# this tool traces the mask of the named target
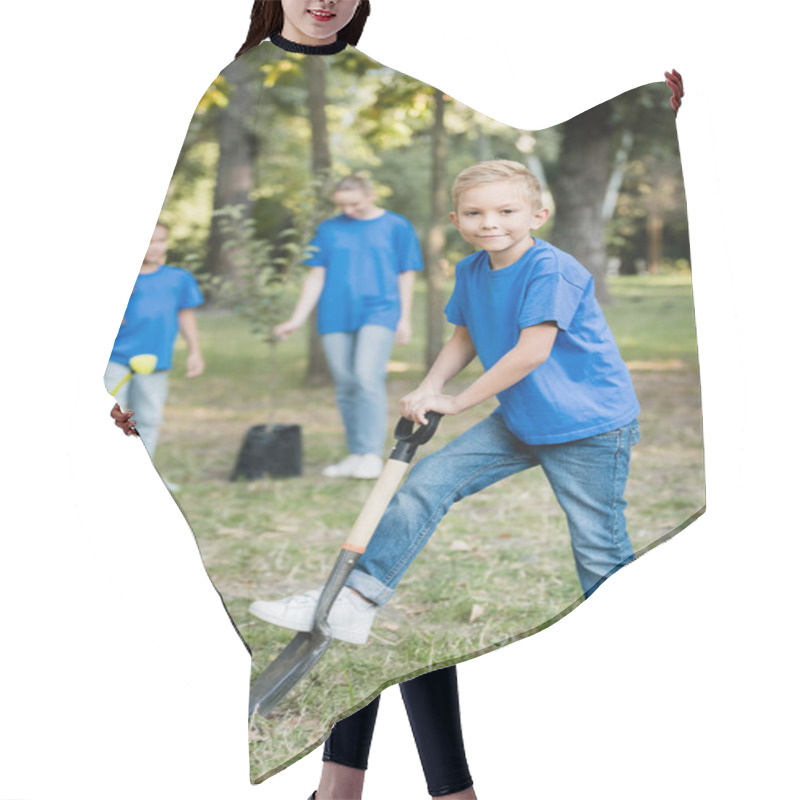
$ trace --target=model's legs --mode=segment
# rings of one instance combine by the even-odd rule
[[[356,338],[356,333],[342,332],[338,332],[323,335],[321,339],[327,362],[331,371],[334,381],[336,393],[336,400],[343,421],[348,449],[352,453],[356,453],[358,413],[356,402],[357,395],[353,360]]]
[[[471,789],[473,784],[465,754],[461,727],[456,668],[454,666],[429,672],[399,685],[403,697],[431,797],[453,797],[466,798],[475,796]]]
[[[441,519],[452,504],[504,478],[538,463],[532,449],[512,435],[498,415],[492,415],[413,467],[404,485],[392,500],[364,554],[346,584],[373,602],[383,606],[387,603],[405,571],[433,533]]]
[[[425,776],[430,796],[466,800],[475,796],[464,750],[461,728],[456,671],[454,666],[428,673],[399,684]],[[335,725],[324,747],[322,777],[314,800],[353,800],[361,797],[379,702],[379,697],[359,711]]]
[[[355,448],[353,452],[360,454],[375,454],[382,457],[386,437],[387,419],[387,404],[385,383],[387,366],[394,343],[394,331],[382,326],[368,325],[363,327],[357,332],[353,358],[353,372],[355,383],[355,401],[357,424],[354,432]]]
[[[380,699],[380,695],[370,703],[334,725],[330,736],[325,743],[323,755],[323,762],[332,761],[355,769],[366,770],[368,765],[368,760]]]
[[[361,797],[362,790],[379,703],[380,695],[366,706],[335,725],[324,747],[322,776],[315,800],[351,800]]]
[[[159,431],[163,421],[163,411],[168,394],[168,371],[162,370],[147,374],[134,374],[129,382],[130,386],[128,401],[133,412],[137,430],[151,458],[154,457],[158,441]]]
[[[638,423],[634,422],[608,433],[565,444],[535,447],[536,452],[559,502],[566,513],[578,575],[584,593],[587,598],[603,580],[635,557],[627,531],[624,510],[627,505],[624,496],[629,470],[631,448],[639,439]]]

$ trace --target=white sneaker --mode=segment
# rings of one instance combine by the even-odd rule
[[[354,470],[353,477],[361,479],[375,479],[381,474],[384,464],[383,459],[378,455],[373,453],[369,453],[359,456],[359,461]]]
[[[351,454],[341,461],[335,464],[329,466],[323,469],[322,474],[327,477],[353,477],[356,469],[360,462],[361,456],[355,454]]]
[[[346,587],[340,593],[329,612],[328,621],[332,636],[337,639],[356,644],[364,644],[367,640],[378,606]],[[301,595],[289,597],[276,601],[257,601],[251,604],[249,612],[258,618],[279,626],[298,631],[308,632],[312,629],[314,615],[322,589],[309,590]]]

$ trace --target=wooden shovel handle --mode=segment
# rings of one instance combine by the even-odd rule
[[[409,466],[407,462],[389,459],[385,465],[351,530],[348,539],[343,548],[354,552],[363,553],[395,492],[399,486]]]
[[[359,553],[364,552],[388,505],[401,483],[418,446],[427,442],[433,435],[442,416],[435,412],[428,412],[429,423],[414,430],[413,423],[402,418],[396,427],[394,435],[398,442],[385,465],[351,530],[348,539],[342,548]]]

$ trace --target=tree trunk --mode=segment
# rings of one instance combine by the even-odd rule
[[[317,178],[322,178],[319,189],[319,206],[325,206],[330,189],[329,179],[332,162],[329,144],[326,109],[327,103],[325,58],[314,57],[306,59],[308,86],[308,112],[311,131],[312,153],[312,171]],[[313,314],[309,325],[308,364],[305,381],[312,386],[326,385],[332,383],[316,323],[316,314]]]
[[[443,296],[443,286],[444,280],[442,261],[445,243],[445,226],[442,221],[446,218],[448,199],[447,195],[446,170],[447,142],[444,120],[445,105],[443,93],[437,90],[435,94],[434,124],[432,130],[432,192],[431,215],[426,245],[426,346],[425,357],[427,369],[431,367],[443,344],[444,335]]]
[[[252,205],[250,196],[254,186],[254,168],[257,152],[257,137],[249,123],[255,106],[253,94],[255,83],[252,79],[252,66],[247,59],[238,59],[226,70],[226,78],[231,84],[230,101],[226,107],[220,108],[218,122],[219,155],[213,205],[214,211],[232,205],[243,205],[248,216]],[[231,253],[223,248],[224,240],[217,217],[212,217],[208,245],[206,268],[210,273],[232,280],[236,280],[235,267]]]
[[[605,278],[607,266],[605,234],[607,225],[603,215],[603,207],[610,176],[612,135],[611,116],[611,104],[604,103],[564,123],[564,130],[558,174],[553,186],[556,209],[555,223],[552,236],[554,244],[577,258],[594,276],[596,296],[602,304],[609,301]]]
[[[603,217],[606,222],[611,220],[615,212],[624,178],[629,156],[633,143],[633,136],[629,131],[625,131],[622,136],[622,140],[616,152],[603,203]]]
[[[650,274],[655,275],[659,273],[662,259],[663,249],[663,236],[664,222],[662,216],[657,212],[652,211],[648,214],[646,227],[647,233],[647,269]]]

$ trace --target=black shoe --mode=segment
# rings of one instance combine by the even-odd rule
[[[316,791],[314,791],[311,796],[310,796],[308,800],[315,800],[316,796]]]

